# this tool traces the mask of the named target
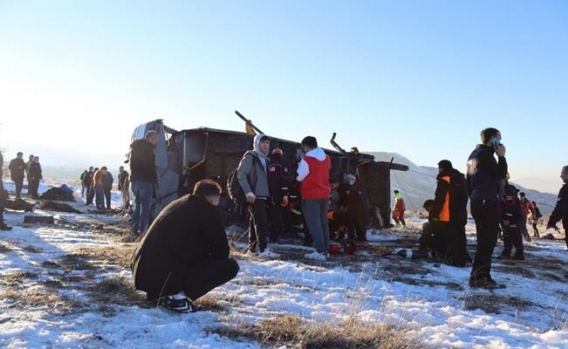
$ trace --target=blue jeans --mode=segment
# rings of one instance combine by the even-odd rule
[[[328,213],[329,201],[328,199],[304,199],[302,207],[305,220],[309,231],[312,236],[314,248],[320,253],[327,253],[329,246],[330,238],[327,214]]]
[[[150,216],[150,211],[153,194],[153,183],[138,181],[131,182],[131,187],[135,197],[134,210],[132,218],[132,232],[135,234],[140,234],[144,233],[148,224]]]

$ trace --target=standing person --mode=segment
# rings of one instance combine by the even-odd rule
[[[96,209],[100,210],[104,210],[105,206],[104,205],[104,189],[103,178],[106,174],[107,170],[105,166],[101,167],[101,168],[94,172],[93,178],[92,183],[93,181],[92,187],[94,188]]]
[[[277,242],[280,235],[283,229],[284,212],[288,203],[288,198],[289,190],[288,186],[289,178],[288,168],[283,162],[282,158],[283,152],[280,148],[276,148],[272,151],[272,155],[268,164],[268,181],[270,197],[270,202],[268,210],[269,241],[273,243]]]
[[[29,171],[30,167],[33,162],[34,156],[33,154],[30,154],[26,163],[26,167],[25,172],[26,170],[26,177],[28,180],[28,196],[31,196],[30,189],[31,182],[30,179]]]
[[[106,209],[110,210],[111,208],[111,195],[112,187],[114,179],[111,173],[106,166],[101,167],[105,170],[103,177],[102,176],[103,191],[106,204]]]
[[[515,247],[515,255],[511,258],[518,260],[524,260],[524,252],[523,239],[520,227],[522,220],[522,215],[521,202],[518,196],[518,191],[516,187],[507,182],[504,187],[504,198],[502,204],[501,224],[503,232],[503,250],[500,256],[501,259],[510,259],[512,250]]]
[[[534,209],[531,202],[526,198],[526,194],[523,192],[518,193],[520,197],[521,211],[522,213],[521,220],[519,223],[519,228],[523,237],[524,237],[526,241],[531,241],[531,238],[528,232],[527,227],[528,216],[534,214]]]
[[[3,215],[6,202],[8,198],[6,197],[6,193],[4,189],[3,182],[2,177],[3,179],[3,156],[1,152],[0,153],[0,230],[7,231],[12,230],[12,227],[7,225],[4,221],[4,217]]]
[[[559,192],[556,204],[551,215],[550,216],[547,225],[547,229],[554,228],[556,229],[556,223],[561,220],[563,227],[565,235],[565,241],[568,248],[568,184],[568,165],[563,167],[561,173],[560,177],[564,183],[562,187]]]
[[[86,188],[84,180],[86,175],[88,174],[88,170],[84,170],[82,174],[80,175],[81,187],[81,198],[85,197],[85,190]]]
[[[40,181],[43,179],[41,165],[39,161],[39,156],[34,156],[33,162],[29,166],[28,182],[30,183],[28,186],[28,191],[33,199],[39,199],[38,190]]]
[[[367,242],[366,232],[368,223],[370,218],[369,215],[370,209],[367,197],[363,190],[357,181],[357,177],[353,174],[346,174],[344,177],[344,183],[339,187],[340,197],[340,205],[347,208],[347,227],[349,240],[355,240],[362,243]]]
[[[537,226],[539,222],[542,217],[542,214],[540,210],[535,201],[531,201],[534,210],[532,215],[530,219],[534,232],[534,237],[540,237],[538,228]]]
[[[158,141],[158,133],[152,129],[146,132],[144,139],[135,140],[130,147],[130,159],[131,187],[135,197],[135,206],[132,218],[132,225],[131,234],[134,239],[144,233],[149,222],[151,205],[154,192],[154,185],[157,184],[157,173],[155,161],[155,147]]]
[[[474,288],[494,288],[498,286],[491,276],[491,270],[492,256],[497,240],[501,215],[501,208],[503,184],[507,177],[508,167],[505,156],[506,150],[504,145],[500,143],[501,139],[501,132],[494,128],[487,128],[482,130],[480,134],[481,142],[469,156],[467,164],[467,180],[468,190],[471,202],[471,212],[476,224],[477,247],[469,281],[469,285]],[[498,160],[494,159],[496,153]]]
[[[90,205],[93,204],[94,195],[93,182],[93,178],[95,171],[94,167],[90,166],[88,171],[83,178],[83,185],[85,186],[86,196],[86,205]]]
[[[306,256],[311,258],[326,259],[327,257],[330,239],[329,228],[327,216],[329,205],[329,197],[331,192],[329,178],[329,174],[331,163],[330,157],[326,154],[322,148],[318,147],[317,139],[312,136],[307,136],[301,142],[305,155],[298,165],[296,181],[300,182],[300,190],[302,197],[302,211],[309,231],[313,240],[313,246],[318,254],[310,254]]]
[[[439,242],[443,245],[442,249],[444,253],[441,257],[446,264],[463,268],[470,259],[466,246],[467,240],[466,238],[465,227],[467,223],[467,208],[468,196],[465,176],[453,167],[452,163],[448,160],[441,160],[438,164],[439,173],[437,177],[437,185],[433,207],[430,214],[437,223],[436,230],[440,237]]]
[[[9,164],[9,168],[11,176],[11,178],[14,182],[15,186],[15,195],[16,199],[20,198],[23,185],[24,176],[26,168],[26,164],[23,158],[23,153],[18,151],[17,157],[11,160]]]
[[[393,190],[394,196],[394,206],[392,214],[392,217],[394,221],[396,226],[399,227],[405,228],[406,226],[405,220],[404,218],[405,206],[405,202],[402,195],[398,190]]]
[[[146,291],[148,300],[155,300],[162,306],[170,310],[182,313],[195,311],[192,302],[211,290],[233,279],[239,271],[239,266],[235,259],[229,257],[230,250],[220,212],[216,208],[220,199],[221,187],[213,180],[206,179],[197,182],[191,195],[185,195],[167,205],[154,220],[133,255],[131,266],[136,289]]]
[[[270,146],[270,139],[266,136],[262,134],[258,134],[254,137],[253,144],[253,150],[246,151],[239,164],[237,170],[237,176],[239,183],[245,194],[246,200],[248,204],[249,220],[248,230],[249,240],[248,252],[255,255],[258,247],[259,252],[258,256],[265,258],[277,258],[280,256],[272,251],[267,247],[268,231],[267,206],[267,200],[270,194],[269,190],[267,170],[268,155]]]
[[[123,166],[119,166],[118,185],[118,189],[121,193],[122,201],[122,209],[128,210],[130,206],[130,179],[128,171],[125,170]]]

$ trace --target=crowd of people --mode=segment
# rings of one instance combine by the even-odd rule
[[[150,216],[151,203],[156,194],[157,175],[154,150],[158,139],[156,131],[148,131],[144,138],[133,142],[130,151],[130,173],[120,166],[117,186],[123,196],[122,208],[130,209],[130,189],[134,195],[131,219],[131,236],[139,242],[131,263],[136,288],[146,292],[148,298],[169,309],[179,312],[194,311],[193,301],[238,275],[239,265],[229,254],[229,246],[218,207],[222,191],[221,185],[210,179],[199,180],[191,192],[168,204],[153,220]],[[423,203],[428,215],[419,242],[419,249],[428,255],[452,266],[463,267],[472,262],[469,284],[472,288],[489,288],[500,287],[491,274],[492,257],[499,236],[503,241],[503,249],[498,258],[520,260],[525,259],[523,241],[530,241],[526,223],[532,224],[535,238],[539,236],[537,224],[543,216],[536,204],[509,182],[508,166],[500,131],[494,128],[485,128],[480,135],[481,141],[468,157],[466,175],[455,169],[449,160],[439,160],[437,182],[433,198]],[[289,227],[289,218],[294,209],[301,212],[305,242],[313,247],[313,251],[305,257],[323,260],[328,259],[332,240],[366,242],[366,232],[372,222],[372,209],[356,171],[344,173],[340,178],[330,178],[331,160],[312,135],[301,140],[302,152],[296,154],[295,166],[291,169],[282,160],[283,151],[279,148],[270,149],[270,138],[262,133],[254,137],[253,148],[244,153],[236,171],[239,184],[244,193],[248,215],[248,254],[263,258],[279,258],[278,254],[270,250],[269,243],[277,243],[280,237]],[[81,174],[82,194],[88,206],[94,203],[99,210],[110,209],[110,193],[114,178],[105,165],[100,168],[91,167]],[[37,198],[37,185],[42,178],[39,157],[31,155],[26,164],[20,151],[8,166],[16,188],[16,198],[22,194],[23,178],[27,176],[30,196]],[[556,227],[557,222],[562,221],[565,231],[568,226],[568,165],[560,172],[564,185],[559,193],[557,203],[547,223],[547,229]],[[401,191],[393,190],[394,204],[392,208],[394,227],[405,228],[405,203]],[[467,203],[476,226],[477,247],[473,259],[467,252],[465,227],[468,218]],[[9,230],[3,219],[0,199],[0,229]],[[0,165],[4,162],[0,152]]]
[[[84,170],[80,176],[81,186],[81,197],[85,199],[86,205],[93,205],[93,199],[96,210],[110,210],[112,205],[111,191],[112,191],[114,180],[113,174],[109,171],[107,166],[96,167],[90,166],[88,170]],[[130,204],[128,191],[130,183],[129,175],[127,171],[125,171],[123,166],[119,166],[118,183],[118,189],[122,195],[122,204],[120,208],[127,210]]]

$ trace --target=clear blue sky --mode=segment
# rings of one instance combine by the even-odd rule
[[[361,151],[396,151],[419,165],[433,166],[444,157],[462,170],[482,128],[491,126],[501,129],[513,178],[529,177],[558,178],[562,166],[568,164],[566,144],[568,105],[568,1],[457,1],[293,1],[46,1],[0,1],[0,144],[12,157],[10,143],[16,140],[62,148],[96,149],[102,153],[126,153],[131,132],[136,125],[159,117],[176,130],[204,126],[243,131],[244,125],[233,113],[238,109],[268,134],[298,141],[306,135],[314,135],[327,148],[332,132],[338,132],[337,141],[344,147],[358,146]]]

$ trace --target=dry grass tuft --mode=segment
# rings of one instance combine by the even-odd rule
[[[97,268],[88,260],[86,255],[72,253],[62,257],[59,264],[67,270],[88,270]]]
[[[0,280],[0,286],[15,287],[22,285],[26,281],[37,278],[37,274],[25,271],[14,271],[16,272],[11,272],[4,275]]]
[[[137,293],[134,288],[130,279],[128,279],[121,277],[115,277],[117,278],[107,279],[94,285],[88,289],[90,298],[95,301],[104,304],[133,305],[144,301],[144,297]]]
[[[40,253],[44,251],[41,248],[30,245],[27,246],[22,249],[25,251],[27,251],[33,253]]]
[[[209,295],[198,299],[195,303],[198,307],[204,310],[213,311],[217,312],[225,310],[226,308],[223,304],[224,300],[219,297],[209,296]]]
[[[5,244],[0,244],[0,253],[6,253],[11,251],[14,249],[10,246]]]
[[[52,261],[45,261],[43,262],[42,262],[41,266],[44,268],[53,269],[62,267],[57,263]]]
[[[292,348],[352,348],[357,349],[370,348],[393,349],[416,349],[427,347],[407,330],[384,324],[371,323],[355,320],[350,320],[339,323],[319,323],[307,322],[300,318],[292,316],[283,316],[278,318],[262,320],[254,324],[241,324],[234,328],[224,328],[212,329],[212,331],[225,336],[237,338],[242,337],[252,338],[262,344],[276,346],[286,346]]]
[[[136,246],[122,245],[117,246],[95,247],[84,247],[74,250],[75,253],[92,262],[90,263],[99,265],[104,264],[108,265],[109,264],[118,265],[124,268],[130,268],[131,256]]]
[[[49,313],[62,315],[76,312],[78,308],[82,308],[84,306],[77,301],[71,300],[53,291],[40,286],[19,290],[11,289],[0,293],[0,298],[12,301],[11,307],[15,307],[28,310],[31,308],[49,309]]]
[[[532,302],[527,300],[516,297],[512,297],[500,296],[492,294],[488,294],[484,295],[467,295],[464,299],[464,304],[466,309],[471,310],[480,309],[488,313],[499,314],[501,313],[501,308],[508,306],[512,307],[518,310],[523,310],[536,305]]]
[[[40,253],[44,251],[34,246],[29,245],[22,249],[28,252],[35,253]]]

